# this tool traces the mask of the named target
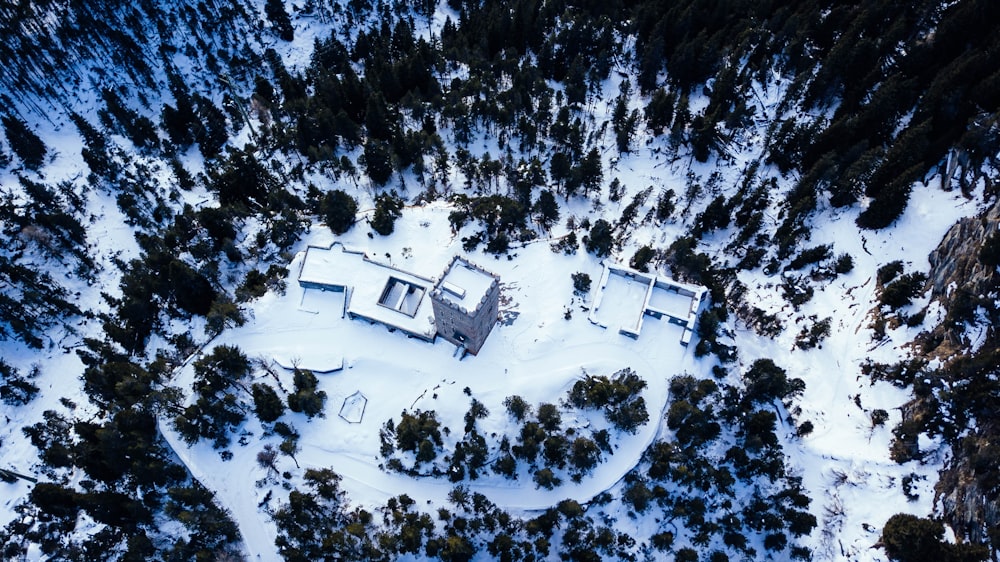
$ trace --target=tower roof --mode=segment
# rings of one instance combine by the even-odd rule
[[[462,258],[456,256],[449,265],[442,277],[435,290],[435,295],[438,299],[469,311],[474,311],[490,290],[493,284],[499,280],[497,276],[481,268]]]

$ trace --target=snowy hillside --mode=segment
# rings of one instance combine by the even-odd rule
[[[914,547],[943,560],[986,560],[997,544],[996,452],[998,269],[996,36],[997,8],[986,2],[773,6],[702,2],[351,2],[210,1],[195,5],[44,2],[0,9],[5,51],[0,168],[0,392],[2,559],[494,560],[911,560]],[[456,254],[500,277],[499,312],[479,353],[469,354],[430,307],[437,287],[456,302],[487,290],[438,283]],[[305,262],[328,249],[353,256],[325,265],[330,285],[299,277]]]

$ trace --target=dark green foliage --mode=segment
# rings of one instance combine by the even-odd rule
[[[666,255],[667,260],[675,277],[704,285],[711,285],[712,268],[710,259],[705,253],[695,253],[698,242],[694,237],[681,237],[674,241],[667,250]],[[716,297],[713,292],[713,300]]]
[[[404,201],[393,192],[383,193],[376,196],[375,205],[375,210],[371,220],[372,229],[379,234],[385,236],[393,234],[395,221],[401,216],[401,212],[404,206]]]
[[[52,326],[59,320],[80,312],[79,308],[70,301],[71,295],[47,273],[12,262],[6,256],[0,255],[0,281],[12,289],[0,293],[0,340],[19,339],[32,348],[41,348],[44,342],[42,338],[47,328]]]
[[[22,161],[27,168],[35,170],[41,167],[48,150],[44,143],[28,126],[22,119],[8,114],[1,118],[7,140],[11,149]]]
[[[662,134],[672,121],[675,102],[675,96],[673,92],[669,92],[662,88],[655,91],[651,97],[649,103],[646,107],[644,113],[648,127],[653,134],[658,135]]]
[[[832,318],[830,317],[824,319],[815,321],[811,327],[803,327],[799,334],[797,335],[795,344],[798,348],[806,350],[814,348],[823,340],[830,335]]]
[[[891,186],[883,191],[880,197],[873,199],[867,208],[860,214],[856,220],[857,225],[863,229],[876,230],[888,227],[896,221],[902,214],[907,204],[912,188],[911,184],[905,183],[901,180],[895,180]]]
[[[196,116],[197,122],[194,131],[194,137],[203,156],[207,158],[214,158],[220,154],[222,148],[228,139],[228,130],[225,116],[212,100],[196,94],[193,98],[197,106]]]
[[[197,442],[201,438],[212,439],[214,448],[222,448],[230,442],[229,430],[245,421],[245,416],[235,392],[242,381],[250,373],[250,362],[237,347],[221,345],[214,348],[212,352],[194,363],[195,380],[192,386],[196,397],[195,403],[187,407],[174,421],[175,427],[185,441],[189,443]]]
[[[239,529],[228,513],[217,505],[212,492],[195,481],[189,486],[170,488],[167,493],[167,501],[163,510],[174,519],[183,523],[191,534],[185,549],[190,552],[193,558],[198,559],[224,552],[227,546],[240,540]]]
[[[882,543],[887,555],[893,560],[899,562],[915,562],[929,560],[938,560],[948,562],[977,562],[987,560],[989,553],[985,546],[969,544],[952,544],[944,541],[944,526],[939,522],[902,513],[891,516],[882,529]]]
[[[317,390],[318,380],[311,371],[296,368],[293,375],[294,391],[288,395],[287,401],[289,409],[294,412],[302,412],[309,418],[317,416],[324,417],[323,410],[327,396],[325,391]]]
[[[543,468],[536,471],[533,475],[533,479],[537,487],[550,490],[560,485],[561,481],[550,468]]]
[[[655,534],[650,537],[651,544],[658,550],[665,552],[669,550],[672,546],[674,541],[674,534],[668,531],[664,531]]]
[[[673,189],[668,189],[661,192],[655,207],[656,219],[661,222],[668,220],[673,215],[676,205],[676,194]]]
[[[510,242],[508,236],[505,232],[501,232],[487,242],[486,251],[497,256],[508,253]]]
[[[778,448],[778,441],[775,431],[777,419],[773,411],[765,410],[757,410],[741,418],[737,435],[743,439],[743,447],[749,452],[757,452],[765,448]]]
[[[570,276],[573,282],[574,294],[580,296],[584,296],[588,294],[591,287],[592,281],[588,273],[576,272]]]
[[[603,219],[598,219],[591,228],[589,233],[584,241],[587,251],[600,258],[608,256],[611,252],[614,241],[613,233],[611,224]]]
[[[802,250],[795,258],[790,261],[788,268],[792,270],[799,270],[809,265],[815,264],[824,261],[832,256],[832,246],[828,245],[822,245]]]
[[[635,434],[637,427],[647,422],[649,418],[644,400],[640,394],[647,384],[632,369],[626,368],[615,373],[611,377],[586,375],[585,379],[575,382],[568,395],[568,402],[578,408],[603,409],[605,417],[616,429]]]
[[[355,221],[355,217],[358,209],[357,201],[352,197],[340,189],[325,193],[320,202],[319,211],[325,222],[334,234],[342,234],[348,231]]]
[[[985,239],[980,249],[978,257],[980,262],[985,266],[995,268],[1000,265],[1000,232],[995,232]]]
[[[882,288],[879,298],[880,304],[890,307],[890,309],[895,310],[911,303],[912,299],[923,293],[927,278],[925,274],[919,272],[915,272],[901,276]]]
[[[32,383],[26,378],[16,369],[0,358],[0,400],[9,405],[22,405],[26,404],[32,400],[39,390],[37,386]]]
[[[504,399],[503,404],[506,408],[509,415],[518,421],[522,421],[531,415],[532,407],[520,396],[515,395],[513,396],[509,396]]]
[[[81,150],[81,155],[93,174],[94,178],[114,179],[117,173],[118,165],[112,161],[109,154],[107,138],[85,119],[74,111],[70,116],[83,138],[85,146]]]
[[[266,0],[265,5],[265,13],[273,28],[280,38],[285,41],[292,41],[294,37],[294,29],[284,5],[284,0]]]
[[[494,253],[504,253],[512,238],[519,236],[527,221],[529,208],[516,199],[498,195],[470,198],[461,194],[453,197],[452,201],[458,207],[448,216],[454,231],[462,228],[470,218],[476,218],[482,225],[485,230],[469,238],[470,243],[466,250],[473,248],[483,239],[487,239]]]
[[[722,427],[715,419],[714,413],[711,407],[703,409],[696,404],[685,400],[675,400],[670,406],[667,416],[667,427],[674,430],[678,443],[684,446],[697,446],[718,437]]]
[[[275,542],[282,557],[287,560],[377,559],[375,547],[368,535],[367,528],[372,524],[370,514],[360,510],[348,511],[345,496],[339,486],[340,476],[329,469],[307,469],[304,476],[306,490],[291,490],[287,502],[272,515],[279,532]]]
[[[720,327],[728,319],[728,312],[724,307],[714,306],[705,309],[699,316],[696,325],[696,332],[699,338],[694,351],[696,357],[703,357],[711,353],[715,354],[724,362],[730,362],[735,359],[735,351],[728,346],[718,341]]]
[[[887,420],[888,422],[889,415],[887,411],[883,409],[876,409],[872,411],[871,416],[872,427],[876,427],[883,426]]]
[[[213,303],[217,299],[217,294],[208,279],[180,260],[172,260],[168,266],[167,276],[172,286],[171,295],[178,308],[189,313],[203,316],[208,314]]]
[[[630,267],[639,271],[648,272],[648,265],[655,255],[655,251],[649,246],[643,246],[638,249],[630,260]]]
[[[473,399],[469,411],[464,415],[465,427],[465,432],[468,433],[472,431],[475,427],[476,420],[484,419],[489,416],[489,410],[480,402],[476,399]]]
[[[590,471],[601,460],[600,450],[596,443],[592,440],[586,437],[578,437],[571,443],[569,462],[577,470],[576,474],[584,474]]]
[[[539,194],[539,196],[532,209],[536,215],[538,223],[546,230],[550,229],[559,219],[559,207],[554,196],[550,190],[542,190]]]
[[[435,447],[439,447],[443,444],[435,411],[418,411],[412,414],[405,412],[401,413],[400,421],[395,427],[394,433],[396,445],[400,450],[417,453],[418,462],[429,462],[436,457]]]
[[[92,365],[87,367],[83,374],[84,390],[94,403],[108,409],[119,407],[130,407],[147,401],[160,381],[159,376],[122,357],[109,356],[110,353],[104,352],[102,357]]]
[[[854,266],[854,261],[852,255],[844,253],[840,255],[835,262],[834,267],[834,271],[838,274],[846,274],[853,270]]]
[[[31,500],[45,515],[61,519],[75,518],[79,510],[78,501],[78,494],[72,490],[57,484],[45,482],[40,482],[32,488],[30,495]]]
[[[373,183],[379,186],[384,186],[392,176],[393,168],[391,146],[385,141],[374,138],[370,138],[364,143],[363,162],[366,172]]]
[[[224,206],[234,205],[243,206],[265,206],[272,190],[277,189],[279,182],[274,176],[255,155],[253,146],[248,146],[242,150],[230,150],[227,159],[209,171],[210,187],[217,192],[220,204]]]
[[[553,432],[559,429],[561,422],[561,415],[556,405],[549,403],[540,403],[537,409],[537,418],[539,423],[544,430],[548,432]]]
[[[251,387],[254,404],[254,410],[261,422],[268,423],[276,421],[284,412],[284,404],[281,399],[271,386],[259,383],[256,383]]]
[[[884,286],[893,280],[904,271],[904,265],[902,261],[896,260],[897,261],[890,262],[880,267],[877,271],[876,279],[877,285],[881,287]]]
[[[804,389],[804,382],[797,378],[788,378],[785,370],[777,366],[771,359],[763,358],[755,361],[744,374],[744,379],[746,386],[743,399],[746,404],[765,404],[776,399],[784,400],[800,394]]]
[[[102,123],[113,132],[120,134],[128,138],[140,149],[153,149],[159,147],[159,139],[157,135],[155,124],[148,118],[139,114],[125,105],[116,91],[110,89],[106,89],[101,92],[107,108],[99,112]]]

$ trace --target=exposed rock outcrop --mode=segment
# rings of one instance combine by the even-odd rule
[[[940,302],[947,312],[945,320],[930,333],[930,338],[924,341],[924,349],[930,356],[946,360],[967,347],[969,343],[964,336],[964,322],[975,310],[978,305],[992,303],[996,308],[995,295],[991,296],[998,284],[997,268],[982,264],[979,257],[983,243],[1000,229],[1000,198],[992,206],[979,216],[962,219],[950,228],[939,245],[929,256],[931,268],[928,277],[928,285],[932,300]]]
[[[994,561],[1000,541],[1000,363],[1000,338],[997,333],[999,275],[996,267],[982,264],[980,255],[984,242],[1000,230],[1000,200],[979,216],[961,220],[952,227],[929,257],[931,268],[927,279],[932,300],[939,302],[947,312],[945,319],[918,342],[927,359],[939,359],[944,366],[933,374],[942,386],[941,403],[922,397],[915,398],[904,411],[920,411],[923,402],[947,412],[938,417],[954,425],[954,435],[962,435],[951,441],[953,455],[942,471],[936,489],[936,500],[942,516],[960,539],[980,543],[991,543]],[[984,341],[974,351],[965,328],[980,309],[985,311],[990,321]]]

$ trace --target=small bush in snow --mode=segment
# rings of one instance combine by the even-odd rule
[[[574,293],[578,296],[583,296],[590,292],[592,281],[588,274],[582,272],[578,272],[571,275],[574,289]]]

